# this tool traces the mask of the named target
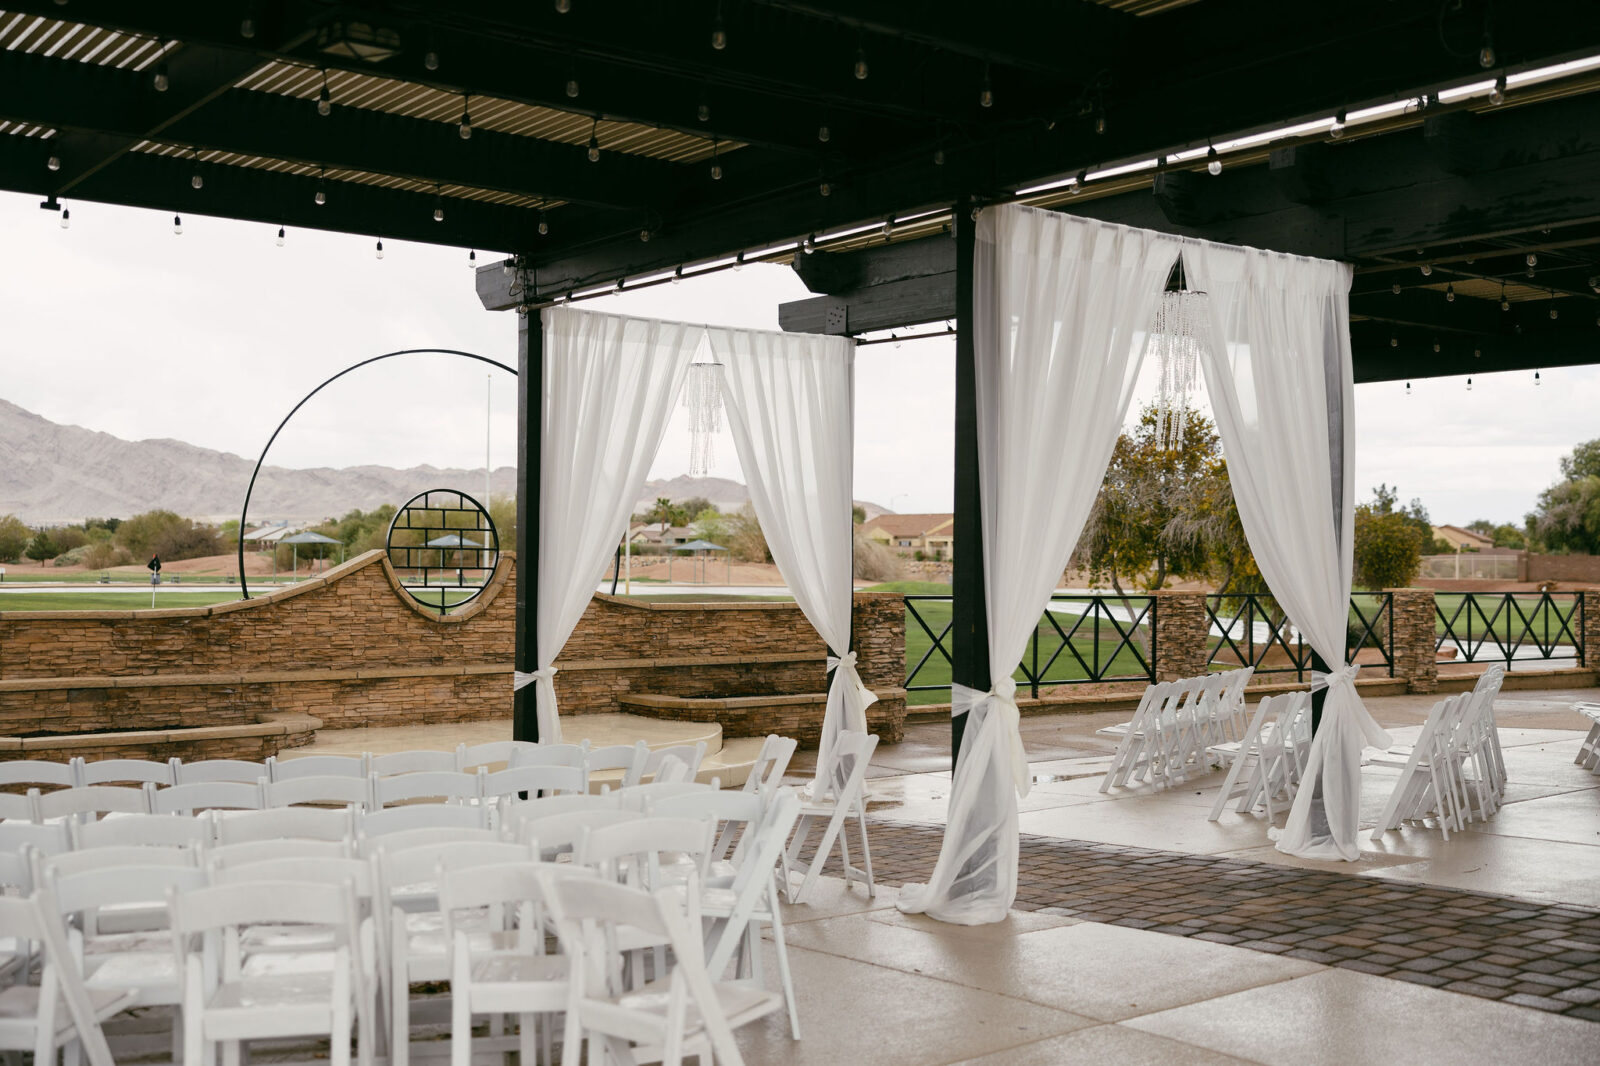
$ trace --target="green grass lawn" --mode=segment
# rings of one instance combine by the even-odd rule
[[[618,597],[641,602],[672,603],[688,604],[714,602],[793,602],[793,596],[773,596],[724,594],[677,595],[669,594],[635,594],[624,597],[620,592]]]
[[[910,706],[949,702],[950,666],[943,656],[936,650],[916,675],[915,685],[941,685],[936,690],[907,692],[907,701]],[[1038,665],[1042,669],[1061,644],[1061,638],[1047,618],[1042,616],[1024,656],[1024,663],[1032,668],[1036,640]],[[906,627],[907,673],[918,663],[934,644],[928,633],[907,611]],[[1088,672],[1064,649],[1045,675],[1040,687],[1088,678]],[[947,601],[913,601],[917,612],[934,634],[941,634],[951,618],[951,606]],[[1108,680],[1120,677],[1139,678],[1147,675],[1136,656],[1125,647],[1119,649],[1102,675]],[[1092,630],[1093,620],[1087,619],[1072,643],[1085,662],[1094,663],[1095,641]],[[1099,644],[1102,663],[1117,648],[1120,638],[1109,622],[1101,620]],[[1058,613],[1056,620],[1064,631],[1070,631],[1077,617]],[[1026,674],[1020,668],[1013,674],[1022,695],[1028,694]],[[951,636],[945,635],[942,643],[947,650],[951,648]],[[1140,636],[1147,636],[1147,626],[1138,626]]]
[[[79,593],[75,592],[29,592],[0,594],[0,611],[122,611],[151,609],[149,596],[130,592]],[[206,593],[178,592],[161,589],[154,594],[156,609],[206,606],[240,599],[237,594],[224,592]]]

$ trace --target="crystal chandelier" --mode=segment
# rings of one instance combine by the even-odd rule
[[[723,407],[720,384],[721,363],[707,361],[690,363],[682,394],[682,406],[689,410],[691,442],[689,475],[695,477],[706,476],[714,462],[713,435],[721,431]]]
[[[1175,269],[1177,288],[1163,292],[1157,306],[1149,340],[1157,360],[1159,379],[1156,412],[1157,446],[1166,451],[1181,450],[1191,411],[1191,400],[1201,387],[1200,355],[1209,327],[1209,307],[1207,294],[1186,288],[1181,257]]]

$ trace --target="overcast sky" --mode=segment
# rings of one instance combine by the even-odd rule
[[[168,437],[253,458],[288,409],[322,379],[364,358],[405,347],[462,348],[515,365],[515,317],[481,310],[465,251],[388,240],[379,262],[371,238],[296,230],[277,248],[276,227],[186,215],[181,237],[163,213],[74,202],[68,231],[31,196],[0,193],[0,396],[45,417],[131,439]],[[1600,367],[1544,370],[1541,388],[1525,373],[1459,378],[1415,382],[1409,398],[1402,383],[1357,386],[1357,497],[1383,481],[1424,502],[1436,522],[1463,523],[1481,517],[1517,522],[1558,473],[1557,462],[1576,442],[1600,435]],[[297,416],[274,447],[271,461],[285,466],[419,465],[483,467],[487,416],[493,465],[515,461],[515,401],[512,376],[445,356],[409,356],[357,371],[323,392]],[[948,510],[951,496],[953,342],[942,338],[861,348],[857,364],[856,496],[902,511]],[[585,308],[776,330],[778,303],[808,295],[789,268],[753,264],[740,271],[586,302]],[[668,478],[687,471],[688,441],[680,409],[651,474]],[[726,434],[718,443],[716,475],[743,480]]]

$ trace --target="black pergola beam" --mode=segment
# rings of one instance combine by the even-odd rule
[[[216,168],[208,173],[203,189],[192,190],[189,180],[194,168],[188,160],[130,152],[80,184],[74,199],[134,206],[187,215],[222,217],[281,226],[360,234],[465,248],[505,249],[536,242],[537,211],[465,200],[453,201],[442,223],[431,220],[432,196],[346,182],[330,193],[326,205],[314,204],[316,179],[247,168]],[[0,138],[0,187],[52,197],[50,174],[40,162],[37,145],[30,138]]]
[[[1528,329],[1519,334],[1474,337],[1440,336],[1414,329],[1396,329],[1378,322],[1352,322],[1351,327],[1355,383],[1421,379],[1509,371],[1525,371],[1600,363],[1600,331],[1589,316],[1573,316],[1542,329]],[[1436,339],[1441,351],[1432,351]]]
[[[155,93],[146,74],[11,52],[0,54],[0,116],[51,126],[61,131],[127,142],[152,138],[187,146],[338,169],[348,169],[599,206],[639,208],[668,197],[681,179],[681,168],[668,162],[611,152],[590,164],[584,148],[479,129],[470,140],[462,140],[452,124],[337,106],[328,117],[317,114],[313,101],[235,89],[162,124],[159,135],[152,133],[167,97],[183,91],[184,79],[175,72],[169,93]],[[57,195],[67,195],[90,169],[56,187]]]

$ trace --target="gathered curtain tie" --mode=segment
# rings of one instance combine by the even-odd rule
[[[856,668],[857,654],[853,649],[841,656],[827,655],[827,669],[834,672],[833,686],[840,686],[845,697],[842,702],[845,719],[842,728],[863,733],[869,731],[865,710],[879,698],[864,685]]]
[[[519,691],[528,685],[540,680],[552,682],[554,676],[558,671],[553,665],[528,672],[514,670],[513,687],[514,691]]]
[[[1313,672],[1310,689],[1314,692],[1323,689],[1330,689],[1339,684],[1348,684],[1353,685],[1360,670],[1360,666],[1352,663],[1343,665],[1327,672]]]
[[[1013,785],[1019,797],[1024,797],[1030,792],[1031,780],[1025,749],[1020,735],[1020,711],[1016,703],[1016,684],[1013,678],[1007,676],[995,679],[989,692],[982,695],[977,702],[986,706],[986,720],[992,718],[994,728],[1002,731],[995,743],[1004,745],[1008,750],[1008,761]]]

